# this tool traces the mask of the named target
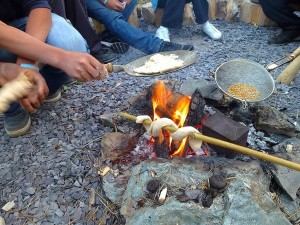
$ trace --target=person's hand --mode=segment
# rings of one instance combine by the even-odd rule
[[[112,10],[115,10],[121,12],[124,10],[126,5],[121,2],[118,0],[108,0],[106,4],[104,5],[108,8]],[[125,1],[127,4],[127,0]],[[128,0],[130,1],[132,0]]]
[[[46,83],[44,79],[39,72],[29,69],[20,67],[20,66],[13,63],[1,63],[0,66],[0,86],[2,86],[6,83],[18,77],[22,72],[29,76],[27,76],[29,80],[33,85],[33,87],[29,94],[24,98],[20,100],[22,104],[25,109],[26,110],[30,112],[35,112],[37,107],[39,107],[42,102],[48,94],[48,88]]]
[[[124,0],[125,3],[126,1],[126,5],[129,5],[131,2],[131,0]]]
[[[88,53],[82,53],[67,51],[66,50],[59,61],[59,65],[58,67],[75,79],[83,82],[93,80],[98,80],[107,79],[108,77],[108,73],[104,65]]]
[[[6,83],[14,79],[19,75],[21,71],[20,70],[20,66],[17,65],[13,63],[0,63],[0,87],[4,85]]]
[[[44,79],[39,72],[35,71],[36,70],[21,68],[21,71],[26,74],[29,80],[33,85],[33,86],[30,92],[25,98],[21,99],[21,103],[25,110],[34,113],[38,107],[39,107],[49,93],[49,90],[45,80]]]

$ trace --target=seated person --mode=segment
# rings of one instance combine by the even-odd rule
[[[154,7],[164,8],[164,13],[162,18],[161,25],[156,32],[156,36],[166,41],[170,41],[169,32],[168,28],[174,28],[178,29],[182,27],[183,17],[185,4],[192,2],[193,6],[193,10],[198,24],[202,24],[202,28],[203,32],[207,34],[211,39],[216,40],[221,39],[222,33],[211,24],[208,20],[208,9],[209,5],[207,0],[152,0]]]
[[[300,40],[300,17],[295,14],[293,9],[288,4],[292,1],[286,0],[259,0],[259,2],[262,7],[263,11],[268,18],[277,23],[280,28],[282,29],[281,33],[277,36],[271,37],[268,41],[268,43],[273,44],[271,43],[278,44],[282,44]],[[299,0],[297,1],[299,4]]]
[[[89,51],[86,42],[78,32],[61,17],[51,13],[50,8],[46,0],[26,0],[22,1],[6,0],[1,0],[0,5],[0,23],[0,61],[16,63],[32,73],[40,73],[46,81],[47,87],[42,87],[44,90],[39,92],[39,101],[27,101],[27,104],[31,106],[30,112],[34,112],[44,99],[50,102],[58,101],[61,96],[61,87],[72,78],[82,81],[88,81],[94,79],[102,79],[107,77],[107,71],[102,64],[88,53]],[[29,114],[19,103],[13,103],[4,116],[4,127],[8,135],[12,137],[23,135],[29,130],[31,122]],[[49,95],[45,98],[48,92],[49,89]]]
[[[130,25],[127,21],[136,6],[137,0],[126,0],[122,1],[118,0],[86,0],[88,13],[89,16],[99,22],[105,25],[105,27],[110,33],[129,45],[147,54],[150,54],[159,52],[179,50],[193,50],[193,45],[182,45],[170,42],[166,42],[159,38],[149,33],[140,30]]]
[[[119,55],[114,52],[109,48],[101,45],[101,38],[97,35],[95,31],[91,25],[87,13],[85,0],[48,0],[52,8],[52,12],[66,19],[70,20],[74,28],[76,28],[83,37],[86,40],[90,50],[90,54],[91,54],[101,62],[103,63],[107,63],[119,57]],[[117,46],[122,47],[121,44]]]

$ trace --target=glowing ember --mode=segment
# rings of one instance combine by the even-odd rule
[[[182,95],[178,93],[174,93],[165,86],[164,82],[160,81],[154,87],[152,95],[153,117],[153,121],[160,118],[165,117],[172,119],[179,127],[183,126],[185,121],[188,114],[191,97]],[[184,153],[184,149],[187,139],[186,137],[180,144],[179,149],[172,149],[171,157],[178,156],[182,157]],[[168,138],[167,143],[171,149],[172,143],[172,139],[168,133]]]

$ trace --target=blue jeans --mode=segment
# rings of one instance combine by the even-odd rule
[[[88,15],[92,18],[96,20],[105,25],[105,27],[109,32],[117,37],[124,42],[145,53],[148,54],[159,52],[161,44],[164,41],[160,39],[151,34],[138,29],[130,25],[127,21],[129,17],[134,9],[137,2],[137,0],[132,0],[131,2],[125,9],[122,13],[109,9],[102,5],[99,0],[87,0],[86,3],[87,5]]]
[[[88,53],[89,51],[88,47],[84,39],[77,30],[72,27],[66,20],[56,14],[52,14],[52,26],[50,31],[45,42],[50,45],[63,49],[71,51]],[[59,89],[64,84],[71,80],[71,79],[66,73],[61,70],[48,65],[43,65],[40,71],[41,74],[45,79],[49,89],[49,95],[53,93]],[[0,49],[0,62],[16,62],[17,56],[7,51]],[[9,25],[17,28],[24,31],[27,21],[27,17],[25,17],[14,21],[8,24]],[[6,113],[7,114],[13,113],[21,107],[19,104],[14,103]]]

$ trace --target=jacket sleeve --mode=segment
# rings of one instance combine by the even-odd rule
[[[20,0],[21,3],[23,7],[24,13],[28,16],[30,12],[34,9],[39,8],[47,8],[51,10],[51,8],[47,0]]]

